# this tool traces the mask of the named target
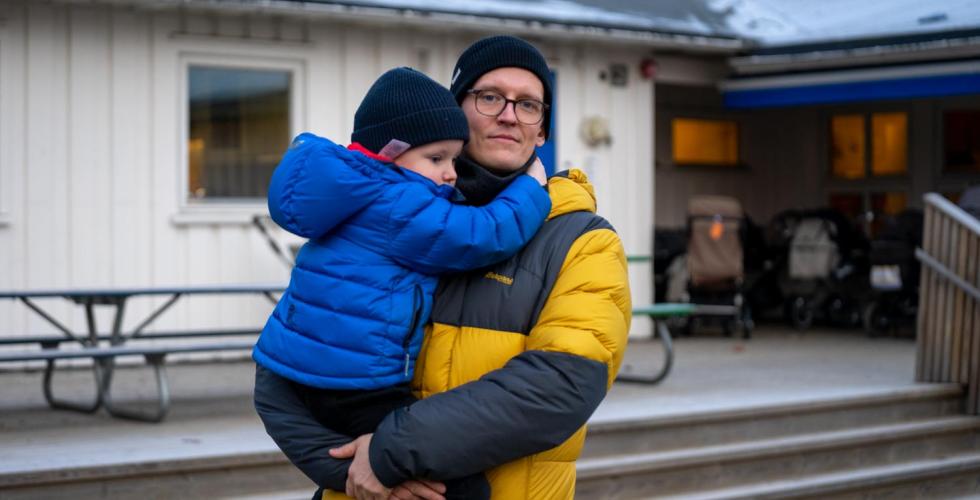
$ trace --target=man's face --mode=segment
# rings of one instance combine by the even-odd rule
[[[475,105],[475,95],[468,94],[461,105],[467,118],[470,130],[470,140],[466,146],[466,152],[471,158],[482,166],[501,171],[514,171],[522,167],[530,157],[534,147],[544,145],[545,135],[543,129],[543,120],[533,126],[518,122],[513,104],[508,103],[497,117],[487,116],[477,111]],[[541,81],[531,72],[520,68],[510,67],[503,67],[491,71],[481,76],[471,88],[478,90],[492,90],[511,100],[532,99],[544,101],[544,90]]]

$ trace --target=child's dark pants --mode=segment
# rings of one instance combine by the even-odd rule
[[[411,405],[416,399],[406,384],[371,391],[318,389],[294,383],[297,392],[316,418],[326,427],[354,438],[373,432],[386,415],[399,408]],[[448,500],[484,500],[490,498],[490,486],[483,474],[475,474],[462,478],[446,481],[447,491],[444,495]],[[322,490],[318,490],[313,499],[320,500]]]

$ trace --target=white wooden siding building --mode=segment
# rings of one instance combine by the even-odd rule
[[[692,50],[729,52],[735,46],[733,40],[617,33],[469,15],[432,17],[382,9],[347,10],[304,2],[188,1],[37,2],[0,0],[0,289],[182,285],[287,281],[288,271],[249,223],[253,215],[266,212],[264,197],[195,197],[188,83],[190,68],[232,68],[279,72],[288,75],[288,137],[283,135],[280,152],[294,134],[308,130],[343,142],[349,137],[354,111],[373,79],[392,66],[413,65],[446,85],[457,55],[476,38],[495,33],[514,33],[534,41],[546,55],[556,75],[557,171],[573,166],[584,169],[595,183],[600,213],[616,225],[629,254],[650,254],[653,213],[653,80],[640,77],[636,68],[658,47],[690,46]],[[271,308],[263,298],[196,298],[186,299],[157,322],[160,327],[256,326],[262,324]],[[0,336],[49,332],[53,330],[17,302],[1,301]],[[588,146],[580,136],[580,123],[595,116],[608,124],[612,145]],[[635,303],[650,302],[650,268],[640,263],[631,274]],[[701,68],[660,63],[662,78],[697,79]],[[85,324],[80,309],[55,301],[52,310],[76,329]],[[611,62],[628,67],[627,83],[614,87],[607,78]],[[155,301],[138,299],[129,304],[130,317],[145,314]],[[99,323],[108,327],[107,310]]]

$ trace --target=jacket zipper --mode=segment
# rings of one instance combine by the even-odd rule
[[[420,320],[424,300],[423,293],[420,286],[416,285],[414,289],[413,302],[413,315],[411,324],[408,333],[403,342],[403,348],[405,352],[404,373],[406,379],[409,375],[410,355],[409,348],[412,338]]]

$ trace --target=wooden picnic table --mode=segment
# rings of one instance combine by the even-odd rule
[[[163,339],[226,336],[254,334],[259,330],[228,330],[172,332],[164,334],[145,334],[145,330],[182,297],[192,295],[262,294],[274,304],[278,301],[274,294],[281,294],[286,288],[281,284],[228,284],[224,285],[144,287],[134,288],[85,288],[0,290],[0,299],[18,300],[62,333],[64,338],[31,336],[0,339],[2,345],[38,343],[42,349],[16,352],[0,351],[0,362],[12,362],[38,360],[46,362],[43,385],[46,402],[53,408],[92,413],[103,407],[113,416],[146,421],[161,421],[169,408],[169,391],[164,369],[164,359],[167,354],[181,352],[207,352],[249,349],[254,342],[250,340],[192,345],[174,345],[126,346],[127,341],[139,339]],[[123,408],[113,403],[111,388],[116,356],[142,355],[148,364],[154,368],[157,381],[157,405],[155,411],[145,412]],[[96,394],[92,402],[83,404],[56,398],[53,393],[52,382],[57,359],[92,358]],[[63,298],[85,309],[87,329],[84,333],[71,330],[36,302],[40,299]],[[125,332],[122,327],[127,301],[138,296],[164,296],[169,297],[163,304],[152,311],[132,330]],[[115,308],[111,329],[108,334],[100,334],[95,319],[95,306],[109,306]],[[66,342],[79,345],[81,349],[60,349],[61,344]]]

